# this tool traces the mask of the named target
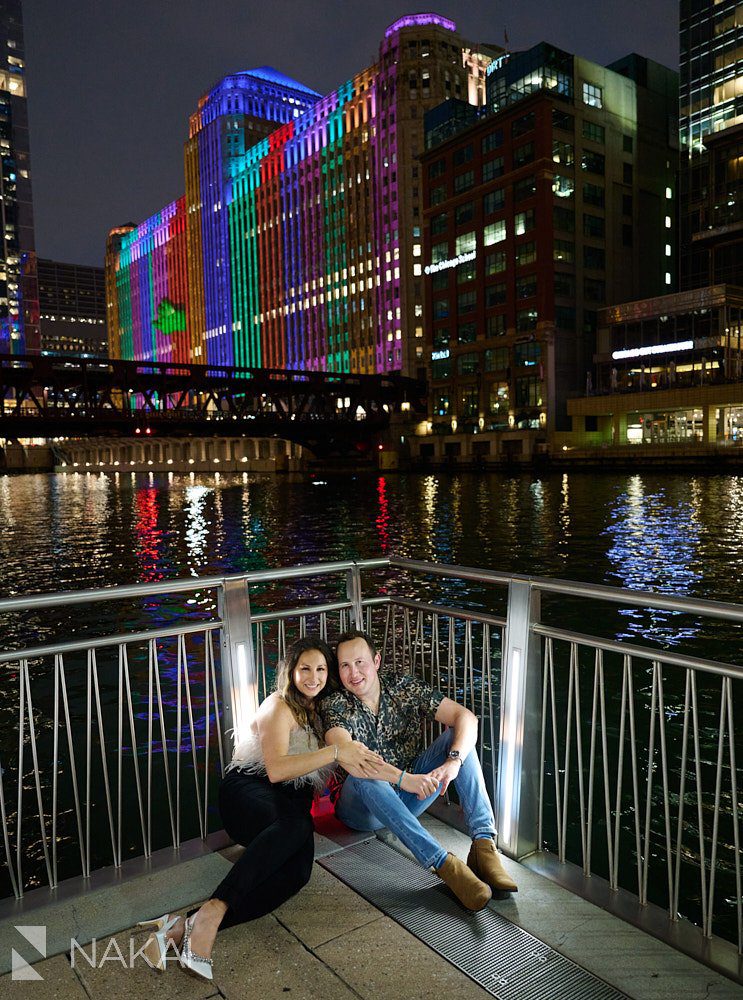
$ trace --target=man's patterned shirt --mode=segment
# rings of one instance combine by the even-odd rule
[[[378,716],[374,715],[356,696],[344,690],[335,693],[322,701],[319,708],[325,731],[339,726],[349,732],[354,740],[364,743],[368,748],[377,752],[391,765],[408,770],[424,748],[422,725],[423,720],[432,720],[445,696],[422,681],[409,675],[384,677],[379,675],[381,689]]]

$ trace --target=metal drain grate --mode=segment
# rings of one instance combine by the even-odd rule
[[[318,860],[319,864],[458,968],[499,1000],[560,1000],[626,1000],[626,995],[594,976],[488,907],[479,913],[467,915],[435,876],[377,839],[359,844]]]

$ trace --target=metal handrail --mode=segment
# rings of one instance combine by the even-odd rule
[[[132,632],[67,640],[0,652],[0,664],[18,663],[18,760],[8,749],[0,763],[0,810],[4,848],[14,894],[23,897],[22,854],[32,800],[50,885],[57,885],[57,817],[62,815],[60,773],[67,771],[75,794],[63,806],[77,826],[83,875],[92,869],[90,817],[102,816],[103,842],[111,838],[113,863],[120,867],[124,792],[134,795],[145,856],[155,849],[152,809],[160,808],[174,848],[182,842],[187,777],[202,839],[208,832],[208,797],[230,745],[225,734],[270,687],[270,651],[282,656],[293,629],[344,630],[351,622],[374,633],[388,665],[421,673],[450,697],[459,698],[483,720],[479,752],[496,809],[503,850],[517,857],[551,848],[561,865],[577,864],[596,887],[600,856],[608,858],[604,876],[611,892],[632,891],[640,908],[653,900],[653,880],[666,877],[669,927],[678,919],[685,865],[699,881],[702,934],[709,939],[720,920],[717,861],[729,841],[735,847],[730,864],[736,881],[738,954],[743,955],[743,914],[733,685],[743,679],[741,665],[546,624],[541,619],[540,598],[552,594],[627,607],[665,610],[737,623],[743,620],[743,606],[393,557],[357,561],[349,560],[122,587],[0,600],[0,614],[215,590],[217,616]],[[345,576],[345,595],[333,600],[253,611],[250,592],[267,584]],[[443,604],[447,594],[435,580],[471,582],[504,589],[507,614]],[[398,571],[427,578],[421,599],[397,595],[390,583]],[[53,658],[54,696],[48,716],[36,682]],[[384,593],[364,593],[361,574],[386,569]],[[72,669],[85,701],[75,718],[71,699]],[[96,792],[92,780],[98,756],[106,785]],[[678,678],[673,714],[667,714],[670,678]],[[52,778],[52,837],[48,831],[49,774]],[[705,677],[706,704],[697,693]],[[723,817],[734,829],[720,834]],[[105,649],[109,659],[98,664],[97,653]],[[111,651],[118,651],[118,670],[110,661]],[[668,862],[654,870],[656,854]],[[106,704],[104,685],[116,696]],[[50,755],[46,732],[55,738]]]

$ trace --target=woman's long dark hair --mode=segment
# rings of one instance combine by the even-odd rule
[[[331,648],[318,636],[306,636],[295,641],[287,651],[285,657],[279,664],[276,675],[275,689],[284,702],[288,705],[300,727],[311,726],[321,738],[322,726],[318,717],[315,704],[318,699],[308,699],[295,687],[293,673],[303,653],[317,651],[324,657],[328,672],[326,684],[319,697],[323,697],[341,688],[336,658]]]

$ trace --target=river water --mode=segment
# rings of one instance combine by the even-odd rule
[[[158,581],[179,577],[237,573],[253,569],[387,555],[743,603],[743,475],[588,473],[538,475],[409,475],[345,474],[332,477],[172,474],[85,474],[0,477],[0,597]],[[740,659],[737,628],[707,626],[666,613],[612,609],[601,622],[604,634],[675,647],[735,663]],[[3,621],[4,647],[62,638],[64,630],[77,631],[76,621],[16,617]],[[4,724],[16,712],[17,680],[0,682],[0,717]],[[708,734],[703,743],[706,757],[713,760],[716,746],[713,720],[714,696]],[[561,625],[584,629],[579,612],[566,608]],[[734,902],[731,895],[727,933],[733,933]],[[488,600],[473,587],[474,602],[484,607]],[[733,884],[728,880],[721,890],[729,896]],[[699,899],[687,911],[695,919]],[[683,705],[683,691],[671,694]]]

